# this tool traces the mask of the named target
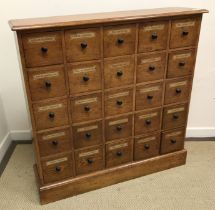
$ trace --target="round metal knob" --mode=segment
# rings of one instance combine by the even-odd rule
[[[123,73],[122,71],[117,71],[117,76],[120,77],[124,74]]]
[[[153,32],[151,36],[152,40],[156,40],[158,37],[157,33],[155,32]]]
[[[117,151],[116,155],[119,157],[123,156],[122,155],[122,152],[121,151]]]
[[[45,84],[46,88],[50,88],[52,85],[50,81],[45,81]]]
[[[150,65],[149,67],[149,71],[154,71],[155,70],[155,66]]]
[[[122,130],[122,126],[120,125],[119,124],[116,128],[117,131],[121,131]]]
[[[171,143],[174,144],[176,143],[176,140],[175,139],[171,139]]]
[[[116,101],[117,105],[121,106],[123,103],[121,100],[118,100]]]
[[[93,160],[91,159],[87,159],[88,164],[92,164],[93,162]]]
[[[182,36],[186,36],[190,33],[188,31],[182,31]]]
[[[51,112],[49,114],[49,118],[52,119],[56,118],[55,117],[55,113]]]
[[[152,124],[151,123],[151,120],[149,119],[148,119],[144,122],[148,125]]]
[[[59,145],[58,144],[58,142],[59,141],[56,140],[52,141],[52,144],[55,146]]]
[[[46,47],[41,47],[41,52],[43,53],[47,53],[48,52],[48,48]]]
[[[179,62],[178,66],[179,65],[181,67],[185,66],[185,62]]]
[[[61,171],[61,167],[60,166],[56,166],[55,170],[56,172],[60,172]]]
[[[81,43],[81,47],[82,49],[86,49],[88,45],[86,44],[88,43],[85,42]]]
[[[147,99],[150,100],[154,99],[153,98],[153,95],[147,95]]]
[[[89,106],[85,106],[84,109],[87,113],[88,112],[90,111],[90,107]]]
[[[179,118],[180,117],[176,114],[173,114],[173,119],[175,119],[175,120]]]
[[[91,138],[91,134],[90,133],[87,133],[85,134],[86,138],[89,138],[87,139]]]
[[[177,94],[179,94],[183,91],[179,88],[175,88],[177,89],[175,90]]]
[[[89,77],[85,75],[84,77],[83,75],[83,81],[87,82],[88,80],[89,82]]]
[[[147,151],[150,147],[149,144],[144,144],[144,147]]]
[[[118,38],[117,43],[119,44],[123,44],[124,42],[125,41],[121,38]]]

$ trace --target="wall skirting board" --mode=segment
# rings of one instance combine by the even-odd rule
[[[186,131],[186,138],[198,138],[211,137],[215,137],[215,127],[188,127]]]
[[[1,162],[11,143],[11,139],[10,132],[8,132],[5,136],[0,144],[0,162]]]

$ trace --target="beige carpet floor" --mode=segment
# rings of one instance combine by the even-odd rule
[[[156,209],[163,210],[215,210],[215,142],[187,142],[186,147],[188,151],[188,159],[186,165],[132,180],[122,183],[101,189],[80,195],[42,206],[40,206],[32,167],[33,161],[33,154],[31,145],[18,145],[15,150],[0,180],[0,210],[32,210],[36,209],[53,210],[74,210],[105,210],[120,209],[137,210],[148,209],[152,210]]]

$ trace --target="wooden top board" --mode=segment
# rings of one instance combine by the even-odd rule
[[[120,21],[129,21],[152,18],[165,17],[171,16],[190,15],[195,14],[208,13],[208,10],[204,9],[183,8],[181,7],[171,7],[167,8],[148,9],[140,10],[122,11],[112,12],[100,13],[88,14],[84,14],[65,16],[46,17],[40,18],[20,19],[14,20],[10,20],[9,23],[11,30],[15,31],[26,30],[36,29],[51,28],[57,27],[74,26],[78,26],[87,24],[91,24],[110,23]]]

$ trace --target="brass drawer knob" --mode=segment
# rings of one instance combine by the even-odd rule
[[[51,88],[52,85],[50,81],[45,81],[45,87],[47,88]]]
[[[149,71],[154,71],[155,70],[155,66],[150,65],[149,67]]]
[[[55,117],[55,113],[51,112],[50,112],[48,116],[49,116],[50,119],[54,119]]]
[[[90,111],[90,107],[89,106],[85,106],[84,109],[87,113],[88,112]]]
[[[179,62],[178,66],[179,65],[181,67],[185,66],[185,62]]]
[[[144,147],[147,151],[150,147],[149,144],[144,144]]]
[[[91,159],[87,159],[88,164],[92,164],[93,162],[93,160]]]
[[[153,32],[151,36],[152,40],[156,40],[158,37],[157,33],[155,32]]]
[[[57,146],[58,145],[58,141],[57,140],[53,140],[55,141],[52,141],[52,145]]]
[[[151,125],[151,121],[152,120],[148,119],[145,121],[146,125]]]
[[[122,156],[122,152],[121,151],[117,151],[116,154],[119,158],[120,157]]]
[[[43,53],[47,53],[48,52],[48,48],[46,47],[41,47],[41,52]]]
[[[91,133],[86,133],[85,136],[87,139],[91,138]]]
[[[179,117],[179,115],[175,114],[173,114],[173,119],[177,120]]]
[[[153,95],[147,95],[147,99],[150,100],[154,99],[153,98]]]
[[[89,82],[89,77],[85,75],[84,77],[83,75],[83,81],[87,82],[88,80]]]
[[[175,88],[177,89],[175,90],[177,94],[179,94],[183,91],[179,88]]]
[[[117,100],[116,103],[116,104],[120,106],[124,103],[120,100]]]
[[[171,139],[171,143],[174,144],[176,143],[176,140],[175,139]]]
[[[61,171],[61,167],[60,166],[56,166],[55,170],[56,172],[60,172]]]
[[[119,124],[116,128],[117,131],[121,131],[122,130],[122,126],[120,125]]]
[[[190,33],[188,31],[182,31],[182,36],[186,36]]]
[[[82,49],[86,49],[88,45],[86,44],[88,43],[85,42],[81,43],[81,47]]]
[[[117,43],[121,45],[122,44],[124,43],[124,39],[120,38],[118,38]]]
[[[117,76],[120,77],[123,75],[123,72],[119,70],[118,72],[117,70]]]

